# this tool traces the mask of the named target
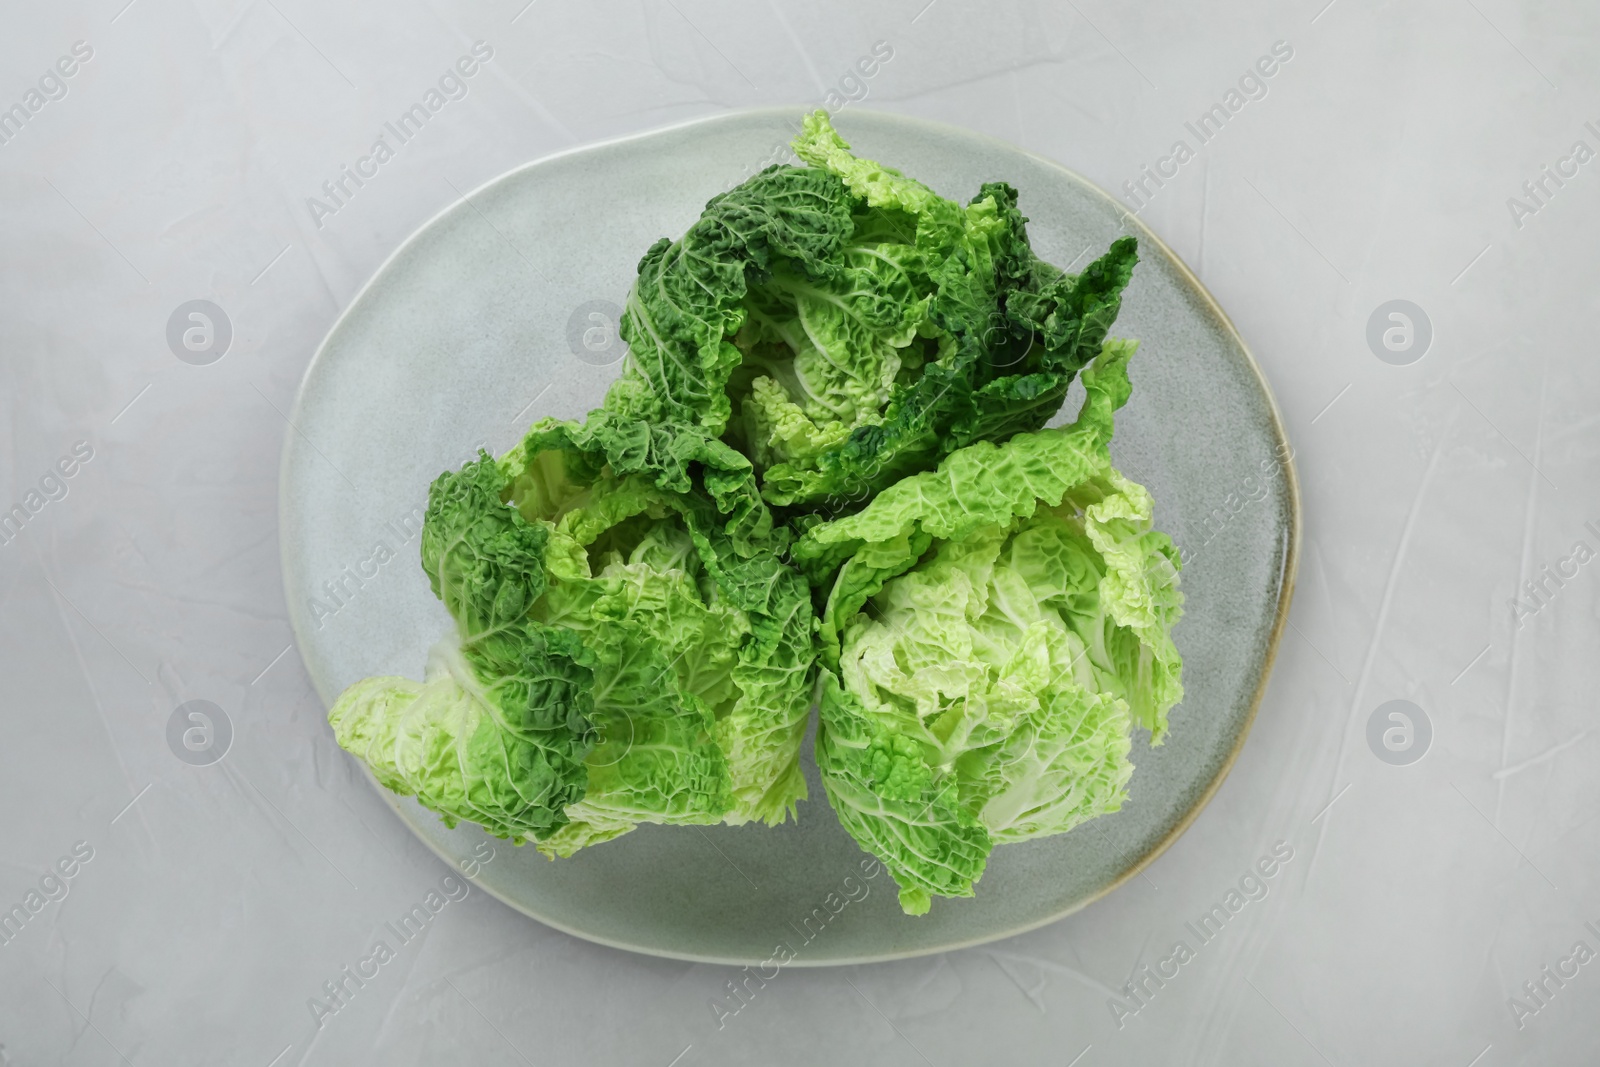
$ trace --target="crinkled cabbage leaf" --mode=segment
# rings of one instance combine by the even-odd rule
[[[1002,182],[986,183],[964,208],[890,167],[856,157],[820,111],[808,116],[793,149],[811,168],[837,177],[849,189],[852,227],[826,272],[795,268],[781,258],[749,286],[742,302],[747,314],[734,339],[744,358],[729,378],[736,411],[728,437],[741,445],[761,470],[762,493],[773,504],[800,508],[863,500],[902,476],[931,468],[943,455],[979,440],[997,441],[1042,426],[1057,412],[1076,373],[1096,354],[1116,314],[1137,258],[1135,240],[1124,236],[1080,275],[1067,274],[1033,254],[1014,188]]]
[[[346,692],[329,715],[341,744],[363,758],[385,785],[455,820],[467,819],[503,836],[532,838],[546,854],[563,855],[626,832],[641,822],[684,824],[782,822],[806,793],[797,758],[810,701],[815,622],[805,581],[779,558],[785,540],[768,515],[748,523],[731,520],[698,484],[681,493],[659,487],[659,471],[617,473],[601,448],[586,450],[573,443],[568,425],[546,419],[498,463],[486,456],[435,482],[424,527],[423,562],[458,626],[436,652],[424,683],[398,678],[367,679]]]
[[[1031,249],[1016,190],[1002,182],[986,183],[965,207],[889,167],[855,156],[821,110],[806,116],[793,148],[807,166],[773,166],[708,202],[700,219],[677,241],[661,238],[642,258],[619,327],[630,349],[621,376],[588,421],[605,421],[609,437],[635,441],[634,460],[680,480],[681,458],[642,445],[651,432],[670,422],[731,445],[752,463],[760,496],[794,515],[864,500],[905,474],[929,469],[954,448],[1040,428],[1056,413],[1076,372],[1095,355],[1116,315],[1137,258],[1135,239],[1122,237],[1080,274],[1070,274],[1038,258]]]
[[[933,896],[970,896],[994,845],[1053,834],[1120,807],[1129,775],[1130,725],[1139,724],[1159,743],[1166,730],[1166,713],[1182,696],[1179,658],[1169,633],[1181,613],[1177,553],[1166,535],[1151,530],[1151,497],[1112,468],[1108,450],[1113,413],[1129,395],[1126,365],[1135,343],[1112,340],[1084,377],[1087,399],[1073,426],[1016,435],[1002,445],[980,443],[948,455],[937,470],[901,480],[857,514],[810,528],[795,546],[794,557],[814,576],[833,575],[822,622],[824,663],[816,754],[826,793],[846,830],[891,870],[907,913],[926,913]]]
[[[402,677],[370,677],[347,688],[328,713],[337,741],[369,767],[380,783],[400,795],[412,795],[452,826],[459,820],[475,822],[497,836],[545,838],[567,823],[566,807],[585,795],[588,774],[584,762],[594,746],[593,671],[578,636],[530,619],[528,610],[544,595],[548,584],[544,564],[552,533],[547,526],[529,522],[499,499],[505,478],[488,457],[442,475],[431,486],[421,541],[422,562],[434,590],[455,620],[455,630],[434,648],[423,683]]]

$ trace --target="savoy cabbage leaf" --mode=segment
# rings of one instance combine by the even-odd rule
[[[1094,356],[1115,317],[1138,254],[1133,238],[1122,238],[1080,275],[1068,274],[1038,259],[1031,248],[1015,190],[1002,182],[986,183],[965,207],[884,165],[855,157],[821,111],[806,117],[794,151],[812,168],[838,177],[851,193],[853,227],[836,256],[841,268],[796,282],[781,261],[753,282],[743,301],[747,314],[734,340],[744,357],[728,379],[737,410],[729,435],[759,466],[763,496],[774,505],[803,509],[863,498],[977,440],[999,441],[1042,426],[1056,413],[1077,371]]]
[[[786,540],[748,485],[759,519],[736,522],[699,481],[683,491],[662,488],[659,465],[618,474],[601,447],[579,448],[570,425],[546,419],[498,463],[486,456],[435,482],[423,533],[423,563],[457,627],[435,651],[426,680],[371,678],[346,691],[330,714],[341,744],[364,760],[383,784],[454,819],[473,821],[502,836],[532,838],[543,852],[558,856],[618,836],[640,823],[783,822],[807,792],[797,759],[810,701],[815,621],[804,579],[778,557]],[[666,453],[682,447],[670,436],[659,443]],[[712,441],[709,457],[732,452]]]
[[[1179,659],[1169,634],[1181,611],[1177,553],[1165,535],[1152,531],[1150,495],[1112,468],[1108,448],[1114,412],[1129,396],[1126,365],[1134,343],[1112,340],[1084,375],[1086,398],[1078,420],[1067,428],[1019,434],[1000,446],[982,442],[948,455],[937,470],[902,479],[854,515],[810,527],[792,553],[816,580],[832,579],[822,620],[824,672],[816,755],[826,792],[844,828],[895,875],[906,912],[925,913],[933,896],[970,896],[994,845],[1067,831],[1087,819],[1119,809],[1129,775],[1130,726],[1140,724],[1158,744],[1166,730],[1166,713],[1182,696]]]
[[[652,472],[618,473],[570,443],[569,425],[546,419],[500,462],[508,478],[507,500],[527,517],[550,528],[549,589],[530,613],[540,623],[579,634],[595,674],[595,720],[602,739],[588,759],[589,791],[567,811],[572,822],[540,848],[556,854],[623,832],[638,823],[782,822],[807,792],[797,759],[810,701],[815,623],[804,578],[778,557],[785,542],[768,519],[734,530],[766,541],[752,544],[735,536],[718,501],[704,491],[675,492],[659,487]]]
[[[568,821],[565,809],[587,790],[585,760],[593,746],[593,673],[577,637],[529,619],[528,610],[546,590],[544,561],[550,533],[499,501],[504,478],[487,457],[440,476],[431,486],[421,545],[424,570],[457,626],[432,652],[425,682],[398,677],[372,677],[347,688],[328,713],[339,744],[362,759],[384,786],[401,795],[413,795],[452,826],[460,819],[478,823],[497,836],[546,838]]]

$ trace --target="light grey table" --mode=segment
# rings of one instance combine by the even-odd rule
[[[0,32],[0,507],[24,509],[0,537],[0,909],[23,908],[0,940],[0,1064],[255,1067],[294,1064],[1206,1064],[1590,1064],[1600,1056],[1600,732],[1594,728],[1600,610],[1600,370],[1592,351],[1600,214],[1600,9],[1575,2],[1299,0],[1293,4],[927,3],[560,3],[517,0],[333,5],[294,0],[98,0],[93,4],[7,6]],[[1217,799],[1145,876],[1063,922],[1011,942],[890,965],[781,973],[735,1014],[713,1011],[731,972],[602,949],[530,922],[475,890],[450,903],[363,986],[343,978],[381,925],[424,898],[450,872],[412,839],[337,750],[290,641],[279,576],[274,499],[286,410],[317,340],[389,251],[431,214],[504,169],[571,146],[743,106],[778,102],[889,109],[980,129],[1062,162],[1124,197],[1201,275],[1251,343],[1282,403],[1303,481],[1307,537],[1291,628],[1251,739]],[[199,767],[169,723],[191,699],[221,707],[232,735],[223,760]],[[1188,930],[1275,849],[1289,857],[1205,944]],[[377,161],[373,142],[432,89],[440,93],[426,126]],[[338,1011],[313,1012],[310,1001],[344,979]],[[1390,700],[1411,702],[1406,721],[1368,722]],[[892,53],[868,78],[851,73],[875,48]],[[473,75],[440,81],[480,41]],[[212,302],[212,335],[183,305]]]

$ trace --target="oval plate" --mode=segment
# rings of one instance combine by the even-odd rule
[[[1123,810],[1065,835],[996,849],[974,899],[938,900],[925,918],[903,916],[887,874],[866,877],[861,852],[836,823],[805,751],[811,798],[791,825],[693,828],[649,826],[560,862],[504,846],[474,881],[510,906],[565,932],[616,947],[678,958],[743,965],[769,959],[782,941],[802,965],[857,963],[936,952],[1019,933],[1073,912],[1135,875],[1186,828],[1220,784],[1246,737],[1272,663],[1293,587],[1299,532],[1298,495],[1290,452],[1270,391],[1238,334],[1203,286],[1166,246],[1102,190],[1055,164],[979,134],[885,114],[849,111],[836,124],[860,155],[893,165],[963,203],[988,179],[1014,184],[1040,256],[1075,270],[1124,232],[1138,236],[1142,255],[1114,333],[1140,339],[1131,403],[1119,414],[1112,452],[1118,468],[1153,491],[1157,524],[1181,546],[1186,612],[1174,635],[1184,658],[1185,701],[1172,712],[1170,740],[1156,750],[1135,737],[1130,797]],[[484,449],[503,453],[538,416],[582,417],[618,373],[614,319],[645,249],[660,236],[681,236],[709,198],[786,154],[799,109],[741,112],[572,151],[507,172],[441,213],[395,251],[338,320],[306,371],[282,459],[280,528],[287,599],[298,646],[324,702],[368,674],[421,675],[428,647],[451,625],[419,566],[417,533],[430,480]],[[404,823],[452,866],[468,860],[485,835],[470,825],[447,830],[433,813],[384,791]],[[1074,413],[1082,390],[1074,388],[1063,413]]]

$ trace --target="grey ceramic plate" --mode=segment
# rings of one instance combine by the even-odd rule
[[[1292,588],[1298,538],[1297,487],[1273,399],[1239,336],[1203,287],[1165,246],[1105,193],[1060,166],[977,134],[884,114],[848,111],[836,125],[861,154],[894,165],[963,203],[988,179],[1016,185],[1036,249],[1051,262],[1078,267],[1123,232],[1139,236],[1142,255],[1115,332],[1143,341],[1131,368],[1136,391],[1119,418],[1112,452],[1120,468],[1154,492],[1157,522],[1185,553],[1186,616],[1176,631],[1188,697],[1172,714],[1170,741],[1156,750],[1135,739],[1130,799],[1123,810],[1063,836],[997,849],[973,899],[936,902],[928,917],[903,916],[887,874],[862,878],[862,854],[836,823],[808,761],[811,795],[797,823],[780,827],[646,828],[558,863],[502,845],[475,881],[514,908],[574,935],[641,952],[715,962],[756,963],[787,941],[801,966],[868,961],[939,951],[1021,932],[1078,909],[1133,876],[1184,829],[1220,784],[1245,738],[1270,669]],[[657,237],[681,235],[710,197],[785,154],[798,108],[738,113],[565,153],[506,173],[446,210],[407,240],[353,301],[313,359],[298,398],[282,463],[280,524],[287,597],[300,650],[324,702],[367,674],[421,675],[427,649],[450,624],[419,567],[416,532],[430,479],[482,447],[501,453],[540,415],[582,416],[617,373],[613,318],[643,252]],[[400,818],[444,859],[463,864],[485,837],[472,826],[449,830],[413,801],[390,797]]]

